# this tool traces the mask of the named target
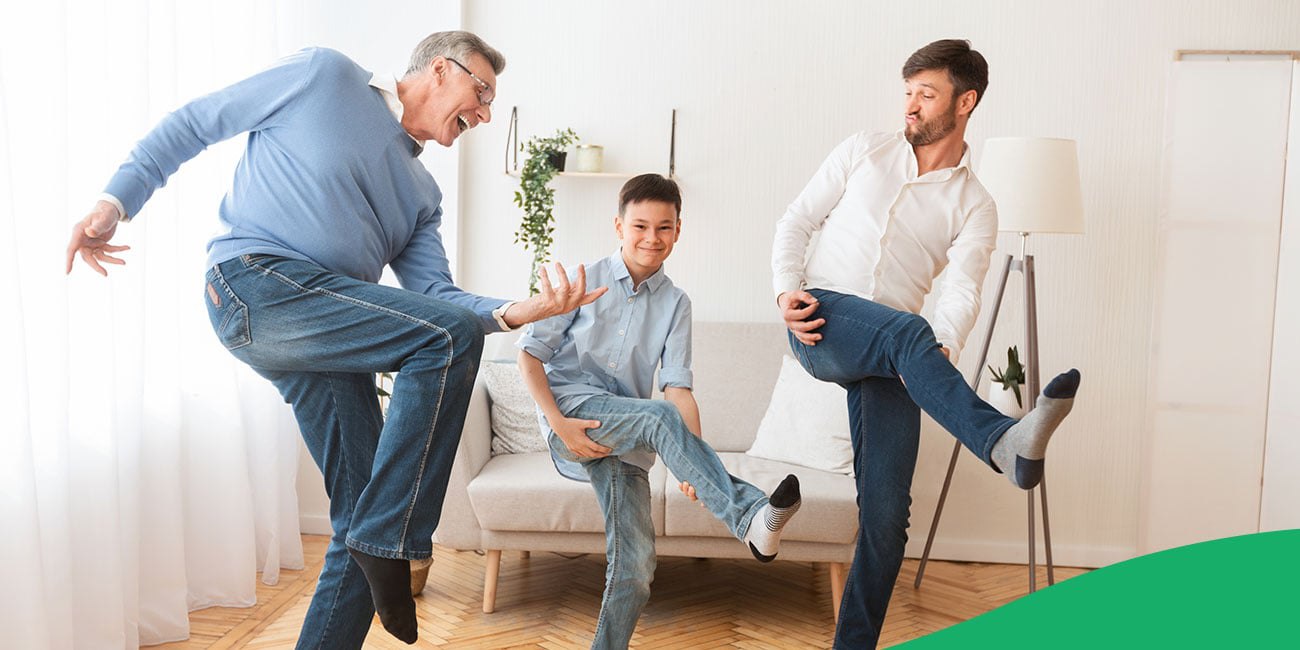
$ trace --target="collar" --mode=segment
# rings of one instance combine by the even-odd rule
[[[400,125],[404,112],[404,106],[400,101],[397,92],[397,79],[395,75],[374,73],[369,81],[369,85],[379,90],[388,108]],[[425,146],[425,141],[416,139],[408,133],[412,140],[416,144],[415,155],[419,157]]]
[[[622,256],[621,246],[609,258],[614,279],[620,281],[626,279],[631,283],[631,275]],[[664,265],[658,269],[642,283],[653,293],[657,291],[667,279],[664,269]]]
[[[928,173],[923,177],[918,177],[918,165],[914,148],[906,139],[904,129],[896,131],[896,138],[906,150],[907,174],[910,182],[940,182],[947,181],[960,170],[964,169],[967,174],[971,174],[971,151],[969,145],[963,141],[963,153],[957,165],[952,167],[935,170]]]

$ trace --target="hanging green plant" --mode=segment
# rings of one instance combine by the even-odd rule
[[[528,156],[520,172],[520,187],[514,197],[515,204],[524,210],[524,215],[515,236],[515,243],[522,243],[525,250],[531,250],[533,254],[529,282],[529,293],[534,296],[539,292],[537,285],[540,267],[549,261],[554,229],[554,190],[548,185],[558,171],[556,159],[572,144],[579,139],[573,129],[563,129],[548,137],[534,136],[520,146],[520,150],[526,152]]]

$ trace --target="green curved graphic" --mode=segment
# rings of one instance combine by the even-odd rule
[[[1300,649],[1300,529],[1241,536],[1194,544],[1136,558],[1066,580],[968,621],[895,647],[911,650],[974,648],[1110,649],[1117,648],[1273,648]]]

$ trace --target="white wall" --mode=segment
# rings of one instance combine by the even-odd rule
[[[1278,258],[1279,262],[1276,299],[1266,447],[1261,500],[1260,529],[1264,531],[1300,528],[1300,458],[1300,404],[1294,399],[1300,392],[1300,345],[1293,333],[1300,330],[1300,165],[1293,160],[1300,160],[1300,73],[1300,64],[1293,64],[1292,92],[1290,104],[1290,139],[1286,150],[1295,157],[1286,169]]]
[[[1267,421],[1274,346],[1275,300],[1286,287],[1278,284],[1279,240],[1282,218],[1293,63],[1285,60],[1186,60],[1175,64],[1167,92],[1172,110],[1166,123],[1161,217],[1159,222],[1148,401],[1148,443],[1144,454],[1143,508],[1140,512],[1139,550],[1150,552],[1194,542],[1259,532],[1266,432],[1280,434]],[[1238,115],[1251,114],[1251,129],[1241,129]],[[1282,390],[1286,384],[1280,376],[1274,387]],[[1208,297],[1215,308],[1206,310]]]
[[[607,168],[637,172],[666,170],[669,110],[679,108],[677,170],[685,195],[683,238],[668,268],[675,281],[691,293],[699,320],[775,321],[768,258],[775,221],[833,145],[855,130],[895,130],[901,124],[899,67],[914,49],[937,38],[968,37],[991,63],[991,85],[967,132],[977,158],[984,138],[999,135],[1057,136],[1078,139],[1088,233],[1083,236],[1042,236],[1030,242],[1038,267],[1041,355],[1045,377],[1074,365],[1085,379],[1074,413],[1053,444],[1049,473],[1056,562],[1098,566],[1131,556],[1137,547],[1140,441],[1145,400],[1165,85],[1168,66],[1176,49],[1291,49],[1300,47],[1300,2],[942,2],[882,3],[675,2],[643,4],[482,0],[464,6],[464,25],[503,51],[510,63],[500,79],[497,115],[462,144],[461,285],[485,294],[522,295],[526,286],[528,255],[511,241],[520,213],[511,202],[516,181],[501,172],[510,105],[520,106],[522,137],[572,126],[587,141],[605,145]],[[938,557],[1015,561],[1023,558],[1024,496],[965,455],[935,548]],[[557,257],[565,261],[590,260],[611,252],[617,181],[559,179]],[[952,442],[930,422],[925,431],[914,491],[911,553],[920,553]],[[1020,296],[1014,284],[992,349],[1019,342]],[[1004,234],[998,256],[1019,246],[1014,236]],[[961,366],[969,372],[976,352],[969,349]],[[983,317],[969,345],[982,335]]]

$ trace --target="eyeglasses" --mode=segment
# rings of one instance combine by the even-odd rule
[[[463,70],[472,79],[480,86],[478,93],[478,98],[481,106],[486,107],[490,107],[495,97],[494,89],[480,78],[469,70],[469,68],[455,59],[447,58],[447,60],[455,64]]]

